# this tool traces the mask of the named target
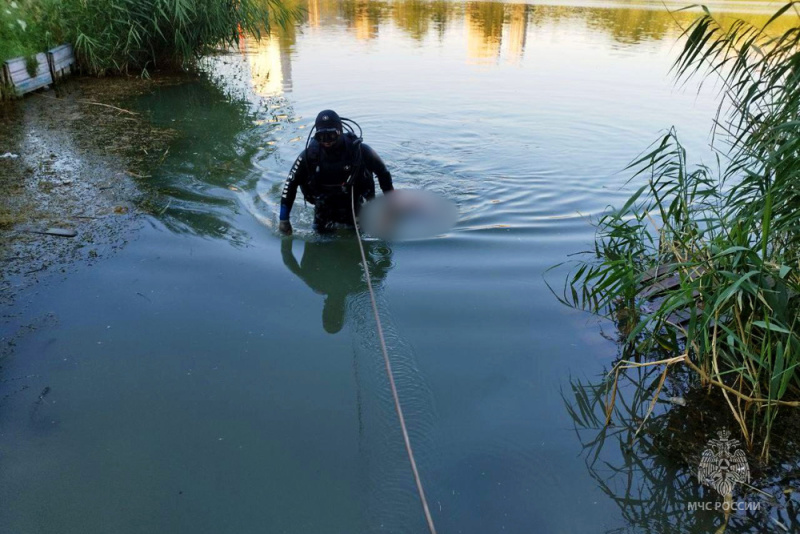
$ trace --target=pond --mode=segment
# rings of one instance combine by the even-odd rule
[[[612,327],[561,305],[547,286],[560,290],[564,270],[545,271],[593,245],[592,218],[628,198],[626,165],[674,125],[695,162],[713,163],[709,131],[718,107],[713,92],[676,84],[669,72],[688,13],[671,17],[660,2],[558,2],[554,3],[307,1],[304,20],[259,42],[246,37],[240,50],[203,59],[204,78],[164,86],[130,104],[155,124],[176,131],[177,139],[140,185],[158,207],[115,255],[26,296],[25,316],[50,318],[32,334],[20,337],[2,367],[5,378],[26,377],[29,388],[11,395],[15,384],[6,380],[0,409],[0,529],[4,532],[286,532],[291,533],[424,532],[424,522],[386,380],[354,235],[318,239],[311,230],[312,210],[299,197],[292,214],[295,238],[282,240],[275,227],[281,186],[319,110],[329,108],[357,121],[392,173],[396,188],[432,190],[458,205],[459,223],[445,235],[405,242],[368,241],[367,252],[411,438],[438,532],[708,531],[716,515],[700,521],[662,507],[624,508],[588,465],[568,408],[573,380],[598,380],[619,354]],[[773,3],[717,4],[715,10],[767,21]],[[646,501],[655,483],[633,472],[634,497]],[[603,453],[611,464],[624,453],[612,447]]]

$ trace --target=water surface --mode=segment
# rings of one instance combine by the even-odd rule
[[[588,317],[560,305],[545,284],[545,270],[592,245],[591,218],[627,197],[625,165],[673,125],[695,162],[711,162],[710,127],[717,108],[713,93],[676,87],[669,73],[681,30],[660,3],[562,2],[552,3],[309,1],[304,21],[259,43],[246,38],[241,49],[203,60],[209,78],[168,86],[131,103],[155,123],[180,134],[150,178],[139,181],[158,208],[119,254],[31,295],[19,322],[42,320],[31,334],[18,336],[14,353],[3,364],[5,398],[0,406],[0,529],[4,532],[288,532],[292,533],[423,532],[425,527],[392,406],[354,238],[348,233],[322,240],[311,234],[311,211],[299,198],[292,213],[296,239],[281,239],[274,230],[281,185],[319,109],[330,108],[361,123],[368,143],[386,160],[397,188],[432,189],[459,205],[460,221],[447,235],[404,243],[369,242],[370,264],[413,443],[439,532],[571,532],[707,530],[708,524],[656,510],[640,515],[625,513],[588,469],[562,396],[574,376],[595,379],[610,365],[619,350]],[[770,3],[718,4],[717,9],[767,21]],[[546,275],[558,286],[562,270]]]

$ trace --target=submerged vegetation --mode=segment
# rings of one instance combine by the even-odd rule
[[[800,187],[800,23],[774,36],[770,25],[785,12],[799,12],[797,1],[783,6],[764,26],[756,27],[741,20],[723,27],[707,10],[686,31],[686,43],[673,67],[679,79],[687,80],[696,75],[721,84],[720,114],[714,126],[716,166],[691,166],[676,132],[672,130],[630,166],[635,172],[633,180],[647,179],[622,208],[607,212],[598,222],[597,242],[591,258],[581,262],[566,283],[565,301],[614,319],[625,342],[627,356],[612,369],[607,414],[612,415],[617,378],[628,369],[654,365],[663,368],[653,385],[653,407],[670,369],[683,365],[691,371],[691,383],[721,393],[748,446],[768,458],[771,430],[779,413],[800,407]],[[654,275],[656,267],[667,274],[662,279]]]
[[[284,25],[298,13],[281,0],[100,0],[90,2],[83,0],[18,0],[10,3],[0,14],[0,61],[17,56],[28,56],[65,41],[74,45],[81,69],[87,73],[99,75],[110,73],[139,74],[160,67],[185,67],[209,48],[236,44],[243,31],[258,38],[274,24]]]

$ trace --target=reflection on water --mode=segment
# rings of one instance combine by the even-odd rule
[[[237,245],[243,245],[248,238],[246,230],[233,221],[243,198],[252,203],[249,193],[255,191],[261,176],[257,167],[259,159],[270,158],[276,136],[290,119],[290,109],[269,99],[255,103],[240,95],[234,97],[221,86],[203,81],[193,80],[183,84],[169,86],[139,99],[136,106],[147,113],[154,124],[177,133],[177,140],[165,149],[159,165],[148,178],[140,180],[141,186],[153,194],[145,199],[146,209],[160,218],[171,231],[225,239]],[[250,81],[257,88],[265,86],[254,76]],[[265,46],[264,51],[277,52],[281,48]]]
[[[499,56],[502,38],[503,20],[505,5],[501,3],[475,2],[467,2],[466,9],[467,46],[469,56],[477,59],[494,58]]]
[[[249,66],[250,83],[257,94],[266,96],[292,91],[292,74],[289,48],[286,44],[286,39],[274,34],[259,41],[252,38],[243,37],[241,41],[241,47],[246,56]]]
[[[696,473],[705,444],[718,429],[735,427],[736,423],[725,411],[726,406],[719,406],[720,413],[708,412],[708,400],[703,392],[694,392],[685,398],[686,406],[656,407],[653,413],[645,420],[653,395],[653,388],[663,371],[659,366],[637,369],[624,376],[616,392],[611,424],[606,426],[606,408],[612,388],[610,380],[587,382],[570,379],[570,396],[561,393],[582,447],[582,455],[588,472],[602,492],[617,506],[626,523],[633,531],[670,532],[721,532],[725,530],[754,534],[765,531],[765,525],[776,525],[786,532],[798,532],[800,517],[792,491],[784,492],[786,481],[782,474],[757,477],[757,488],[737,486],[733,495],[735,503],[752,503],[753,507],[734,511],[727,520],[723,513],[712,509],[689,510],[689,503],[721,503],[722,499],[717,492],[699,483]],[[665,384],[665,397],[687,394],[682,378],[670,379]],[[798,462],[788,454],[782,460],[787,471]],[[753,462],[750,470],[758,469]]]
[[[380,12],[381,8],[375,2],[363,1],[359,1],[342,3],[341,7],[343,18],[347,21],[348,27],[357,40],[370,40],[375,38],[378,34],[379,23],[381,16]],[[309,10],[311,5],[318,2],[309,2]],[[315,9],[319,10],[319,5]]]
[[[510,64],[522,67],[512,86],[499,84],[497,91],[506,96],[518,90],[527,90],[544,109],[554,108],[554,114],[531,123],[537,128],[547,124],[546,139],[526,139],[524,149],[552,144],[551,154],[568,151],[584,140],[630,139],[625,158],[642,148],[642,131],[619,124],[621,113],[603,113],[625,86],[587,86],[583,91],[562,90],[565,99],[581,99],[586,107],[578,112],[562,109],[547,100],[549,88],[579,82],[587,75],[576,67],[557,69],[554,76],[569,75],[557,81],[551,72],[543,86],[536,88],[537,72],[524,64],[526,48],[553,41],[555,47],[545,53],[567,53],[573,62],[586,51],[583,43],[572,52],[572,43],[587,39],[593,47],[608,47],[603,62],[621,45],[632,49],[661,42],[665,56],[684,27],[696,16],[690,11],[668,13],[662,4],[621,2],[595,6],[590,4],[542,5],[494,2],[327,0],[297,0],[306,17],[300,23],[279,30],[263,40],[244,38],[237,56],[213,58],[210,72],[220,83],[202,88],[198,85],[167,89],[141,101],[142,108],[152,109],[154,120],[183,133],[183,140],[166,155],[164,165],[146,185],[155,185],[164,198],[155,209],[175,231],[189,231],[242,243],[246,238],[243,229],[231,227],[230,206],[242,206],[270,226],[278,184],[288,170],[280,151],[298,152],[307,130],[283,95],[296,92],[294,63],[301,57],[304,70],[330,68],[331,57],[315,61],[313,53],[301,54],[297,43],[309,46],[310,37],[321,37],[334,54],[337,69],[362,61],[347,44],[365,39],[390,49],[411,45],[458,55],[465,63]],[[425,131],[417,143],[413,135],[400,141],[410,154],[402,169],[413,186],[421,185],[417,177],[434,177],[434,187],[448,187],[441,178],[451,176],[492,185],[492,195],[508,193],[502,174],[527,173],[519,160],[502,170],[482,162],[471,167],[483,176],[467,176],[455,161],[497,141],[497,130],[480,125],[453,142],[442,136],[437,154],[428,153],[431,139]],[[772,4],[723,2],[713,6],[724,22],[739,17],[759,25],[769,20]],[[414,78],[407,80],[411,88],[398,90],[404,97],[428,106],[442,93],[459,90],[468,93],[469,86],[432,85],[428,93],[417,93]],[[382,84],[368,72],[352,74],[346,75],[363,88],[364,95],[389,94],[399,85],[393,82]],[[502,127],[514,132],[514,121],[525,113],[519,102],[502,107],[500,99],[490,97],[483,103],[505,113],[497,116]],[[325,108],[344,81],[328,74],[329,80],[313,85]],[[651,89],[629,71],[618,76],[631,80],[631,91],[652,96]],[[772,23],[778,32],[796,23],[791,15]],[[575,217],[572,206],[546,217]],[[646,130],[648,136],[672,123],[664,120]],[[632,108],[645,98],[620,106],[627,114],[637,113]],[[611,61],[597,67],[602,73],[621,66]],[[556,171],[555,167],[544,169],[546,175],[527,178],[550,179]],[[582,113],[587,115],[587,124],[574,124],[570,121]],[[450,131],[463,127],[463,118],[447,126]],[[531,57],[534,62],[554,61],[553,56]],[[386,63],[390,66],[394,58],[385,49]],[[618,171],[627,161],[620,161],[610,172]],[[381,103],[381,112],[397,110]],[[224,62],[236,67],[226,72]],[[481,208],[466,206],[465,213]],[[425,165],[425,157],[438,160]],[[421,126],[428,126],[423,112]],[[173,121],[174,114],[187,118]],[[487,96],[484,89],[474,97]],[[657,75],[666,75],[666,65]]]
[[[518,4],[510,6],[509,21],[507,27],[508,56],[512,58],[512,62],[517,62],[522,58],[525,46],[527,32],[528,14],[531,6]]]
[[[324,239],[304,242],[303,258],[298,262],[292,250],[293,238],[283,238],[281,245],[281,254],[284,265],[315,292],[325,296],[322,313],[322,324],[326,332],[334,334],[341,330],[345,322],[345,312],[347,296],[365,292],[367,288],[358,243],[354,234],[340,239]],[[391,267],[391,249],[370,242],[365,244],[365,252],[372,281],[375,287],[382,283]]]
[[[391,81],[382,85],[367,72],[357,72],[363,49],[348,49],[348,42],[369,40],[393,50],[408,45],[459,53],[466,64],[517,65],[521,74],[510,79],[515,85],[499,84],[498,93],[528,92],[551,115],[528,117],[529,129],[515,124],[530,99],[503,106],[498,98],[488,98],[479,109],[465,110],[477,116],[471,121],[459,116],[442,130],[462,132],[460,139],[438,138],[439,150],[429,150],[437,133],[426,131],[394,141],[408,148],[408,155],[394,153],[394,162],[406,184],[453,192],[451,177],[459,178],[463,193],[482,185],[509,208],[523,198],[511,198],[504,175],[518,176],[531,170],[523,150],[505,154],[505,167],[486,160],[456,163],[462,156],[475,156],[487,146],[497,149],[498,128],[507,129],[512,143],[547,124],[540,137],[521,141],[526,153],[537,146],[552,145],[547,157],[565,156],[588,139],[593,144],[633,140],[625,150],[625,159],[642,147],[640,134],[671,125],[665,120],[645,129],[644,120],[619,123],[654,92],[630,70],[622,76],[633,81],[624,88],[614,76],[614,86],[598,84],[575,90],[571,87],[588,74],[575,67],[559,69],[541,77],[547,81],[534,93],[537,72],[524,66],[526,47],[549,45],[534,62],[557,62],[551,54],[565,52],[576,65],[587,52],[584,41],[573,53],[571,43],[583,40],[595,47],[637,46],[656,41],[669,46],[696,14],[690,11],[668,13],[662,5],[618,3],[603,5],[539,5],[493,2],[330,0],[298,0],[306,18],[261,40],[244,37],[236,54],[210,57],[208,72],[217,84],[189,84],[160,91],[138,102],[157,123],[181,133],[181,140],[165,154],[163,165],[145,185],[163,195],[154,210],[172,230],[225,238],[240,244],[247,240],[246,231],[231,224],[231,207],[243,208],[267,226],[271,226],[279,185],[289,167],[282,159],[299,150],[308,130],[285,95],[297,92],[292,63],[299,60],[298,42],[307,46],[322,35],[329,56],[317,60],[312,52],[302,62],[322,100],[318,107],[330,107],[333,99],[359,98],[357,92],[338,89],[346,81],[354,82],[366,97],[381,93],[384,101],[396,90],[404,100],[422,104],[420,131],[431,123],[426,114],[442,94],[458,90],[472,103],[485,96],[485,88],[472,97],[467,96],[474,81],[470,76],[458,82],[434,84],[430,77],[407,78],[408,90]],[[724,21],[741,16],[756,25],[768,21],[769,4],[722,3],[715,6]],[[487,206],[470,202],[476,197],[468,193],[458,199],[470,228],[504,228],[506,224],[485,225],[486,214],[476,213]],[[527,176],[530,188],[564,170],[554,162],[535,176]],[[576,210],[573,205],[544,215],[549,218],[575,218]],[[597,72],[610,72],[621,65],[604,53]],[[644,97],[621,105],[614,100],[624,91]],[[794,24],[790,15],[772,23],[776,31]],[[382,53],[389,73],[396,58],[387,50]],[[586,188],[584,175],[567,178]],[[337,78],[346,65],[351,71],[342,79]],[[618,171],[627,161],[620,160],[610,172]],[[397,113],[380,103],[381,112]],[[561,196],[557,202],[568,202],[576,198]],[[559,94],[546,94],[560,84]],[[575,119],[586,117],[586,123],[575,124]],[[563,106],[584,107],[580,112]],[[612,150],[598,146],[607,155]],[[666,75],[667,65],[657,76]],[[615,44],[603,43],[606,36]]]
[[[617,43],[632,46],[657,40],[668,45],[696,15],[688,10],[670,14],[661,5],[619,3],[600,7],[585,5],[536,5],[515,3],[402,0],[393,2],[362,0],[310,0],[298,2],[306,16],[300,23],[279,30],[261,40],[243,37],[238,53],[243,61],[231,55],[211,58],[209,72],[218,86],[169,88],[141,101],[141,107],[153,110],[153,120],[183,133],[183,141],[171,149],[155,179],[148,181],[167,199],[155,208],[173,230],[227,238],[241,244],[246,238],[242,230],[231,227],[228,215],[231,203],[242,206],[270,227],[276,191],[288,167],[263,166],[290,143],[297,143],[297,149],[305,137],[307,124],[292,124],[300,120],[282,95],[296,91],[292,62],[297,60],[298,39],[323,31],[331,49],[344,48],[348,40],[385,41],[395,47],[411,41],[425,47],[445,46],[448,51],[460,50],[466,63],[523,65],[527,46],[542,33],[544,40],[558,39],[557,49],[568,53],[570,36],[593,32],[609,36]],[[748,14],[738,14],[742,4],[718,4],[723,21],[740,16],[758,25],[768,20],[769,7],[747,3]],[[442,173],[442,167],[414,169],[413,160],[407,170],[428,175]],[[333,78],[321,84],[327,93],[344,81]],[[355,79],[366,88],[375,82],[368,72]],[[774,22],[776,31],[792,23],[789,16]],[[550,134],[554,142],[559,140],[560,115]],[[178,121],[165,118],[177,112],[189,118]],[[613,125],[613,121],[601,117],[601,131]],[[586,92],[576,95],[589,101],[600,97]],[[342,53],[341,63],[359,61]],[[562,151],[574,139],[563,139],[559,146]],[[592,112],[608,102],[591,103]],[[452,154],[464,149],[463,145],[450,148]],[[596,136],[609,132],[587,132]],[[344,28],[344,35],[334,30]]]
[[[595,418],[579,429],[589,469],[576,456],[577,444],[557,394],[570,370],[595,373],[612,358],[597,331],[559,306],[541,281],[541,272],[592,241],[592,231],[585,218],[625,199],[623,167],[663,129],[674,123],[695,147],[708,148],[706,126],[717,111],[714,100],[675,89],[668,77],[673,41],[681,32],[671,15],[655,4],[541,5],[484,2],[306,1],[306,20],[261,42],[245,39],[241,48],[206,60],[211,80],[163,88],[136,103],[145,116],[180,135],[144,184],[156,193],[154,212],[164,245],[155,252],[173,259],[173,247],[187,251],[182,262],[141,273],[149,301],[129,291],[138,306],[171,303],[152,323],[161,325],[166,314],[186,323],[151,339],[154,369],[170,359],[157,348],[162,344],[187,357],[178,377],[201,364],[212,377],[223,361],[230,373],[226,380],[201,383],[217,415],[213,427],[250,414],[243,427],[264,430],[244,444],[256,452],[237,468],[232,455],[215,457],[214,466],[238,493],[214,507],[219,491],[210,483],[193,511],[215,510],[211,523],[216,528],[240,502],[241,531],[344,532],[419,532],[424,527],[381,365],[370,307],[354,238],[299,243],[271,234],[281,186],[318,110],[332,107],[362,123],[368,142],[383,155],[399,188],[434,190],[459,206],[459,224],[443,239],[370,247],[372,276],[383,285],[378,297],[402,400],[434,512],[443,532],[632,531],[707,530],[719,525],[717,516],[690,517],[679,506],[699,492],[689,475],[646,446],[633,455],[615,447],[591,448],[596,439],[614,442],[609,432],[599,436]],[[292,216],[297,235],[310,234],[312,209],[298,202]],[[139,358],[119,362],[119,376],[137,375]],[[273,493],[283,499],[264,519],[260,505]],[[167,428],[186,418],[178,408],[164,413]],[[172,378],[163,382],[163,397],[183,391]],[[260,375],[271,379],[240,392],[240,384]],[[294,523],[295,517],[324,518],[328,525]],[[261,454],[270,447],[287,450],[286,457]],[[208,455],[189,451],[188,457],[200,464]],[[686,24],[695,15],[681,12],[677,19]],[[753,12],[750,21],[765,21],[769,16]],[[204,412],[184,424],[195,428]],[[601,409],[593,397],[581,404]]]
[[[178,139],[169,147],[165,147],[161,165],[152,176],[142,181],[143,186],[158,196],[153,211],[160,215],[169,229],[179,233],[187,232],[211,237],[224,238],[236,243],[242,242],[243,233],[230,222],[230,210],[235,204],[235,197],[229,188],[241,185],[239,181],[248,167],[246,161],[258,148],[241,141],[239,134],[249,126],[245,104],[240,101],[230,101],[220,89],[196,82],[167,87],[140,100],[140,107],[149,111],[151,120],[157,125],[177,131]]]
[[[564,26],[578,22],[608,34],[617,42],[627,44],[676,38],[696,16],[697,11],[674,11],[686,6],[678,3],[668,6],[672,13],[661,3],[628,1],[597,6],[587,3],[556,5],[495,2],[456,2],[444,0],[408,0],[386,1],[358,0],[308,0],[298,4],[306,10],[304,23],[310,29],[343,24],[357,40],[373,40],[382,29],[391,31],[395,26],[415,41],[424,41],[432,37],[441,42],[449,30],[463,30],[465,51],[472,60],[499,60],[503,54],[509,63],[517,63],[524,53],[529,27],[546,27],[555,24]],[[778,5],[768,2],[717,2],[711,7],[723,22],[742,18],[757,25],[766,23]],[[772,26],[776,32],[788,29],[794,23],[789,15]],[[293,46],[296,27],[288,29],[293,38],[279,40],[282,48]],[[273,46],[278,42],[270,38],[269,44]],[[287,30],[277,32],[285,37]]]

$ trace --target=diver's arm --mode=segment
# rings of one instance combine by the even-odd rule
[[[280,221],[289,221],[290,213],[296,197],[298,187],[307,181],[307,166],[305,161],[306,153],[304,150],[298,157],[293,165],[284,185],[281,198],[280,207],[280,213],[279,217]]]
[[[285,266],[294,274],[302,279],[300,266],[297,261],[293,253],[292,248],[293,238],[283,239],[281,245],[281,255]]]
[[[378,177],[380,187],[384,194],[394,190],[391,175],[386,166],[378,154],[370,147],[366,144],[362,144],[361,146],[363,161],[367,169]]]

